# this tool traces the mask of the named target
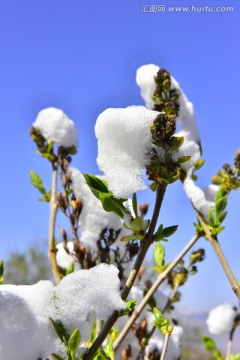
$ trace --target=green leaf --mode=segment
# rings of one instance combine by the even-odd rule
[[[109,191],[107,182],[93,175],[85,174],[83,174],[85,178],[87,184],[92,192],[101,202],[104,210],[108,212],[113,212],[117,215],[123,218],[123,213],[130,213],[128,209],[127,210],[123,204],[126,200],[127,199],[121,199],[115,198],[113,194]]]
[[[217,347],[215,341],[212,339],[208,337],[203,334],[201,334],[201,336],[205,349],[214,355],[216,359],[221,359],[221,353]]]
[[[222,199],[225,195],[225,192],[223,187],[221,186],[220,186],[216,194],[215,199],[215,203]]]
[[[57,360],[64,360],[64,358],[54,353],[52,353],[51,356]]]
[[[158,241],[163,239],[164,237],[162,233],[163,229],[163,225],[161,224],[158,229],[154,235],[154,241]]]
[[[227,211],[223,211],[219,217],[220,224],[221,223],[222,223],[225,219],[227,215]]]
[[[164,228],[162,232],[163,236],[167,238],[168,237],[169,237],[175,233],[178,227],[178,225],[174,225],[176,226],[172,226]]]
[[[72,359],[73,360],[75,360],[75,357],[76,351],[80,343],[81,339],[81,335],[79,330],[78,328],[74,330],[74,331],[71,335],[68,344],[68,349],[70,352]]]
[[[211,210],[208,212],[209,223],[213,228],[215,225],[215,219],[213,214]]]
[[[42,180],[40,176],[33,171],[31,169],[30,172],[31,184],[37,188],[41,194],[45,195],[46,193],[46,191],[44,187],[43,186]]]
[[[68,275],[74,272],[74,262],[72,262],[68,267],[66,270],[66,275]]]
[[[183,156],[181,157],[180,157],[177,159],[177,163],[182,164],[188,162],[191,158],[191,156]]]
[[[133,310],[135,307],[137,303],[135,300],[130,300],[126,301],[126,303],[127,309],[121,310],[120,309],[119,316],[123,316],[128,314],[133,311]]]
[[[137,198],[136,193],[134,193],[132,199],[132,205],[134,213],[137,219],[138,216],[137,203]]]
[[[3,261],[0,260],[0,279],[3,275],[4,271],[4,265]]]
[[[202,159],[200,159],[196,161],[194,169],[195,171],[198,170],[204,165],[205,161]]]
[[[170,141],[170,150],[168,151],[173,152],[174,152],[179,149],[184,142],[184,137],[180,136],[179,138],[179,136],[177,137],[173,136]]]
[[[154,257],[156,264],[160,266],[161,268],[164,264],[165,251],[164,247],[161,243],[157,243],[154,250]]]
[[[133,234],[131,235],[125,236],[121,238],[121,241],[126,242],[133,240],[142,240],[144,236],[139,234]]]
[[[56,321],[55,321],[51,318],[49,318],[54,327],[56,333],[61,341],[66,345],[69,339],[69,334],[60,320]]]
[[[86,181],[87,185],[93,189],[97,190],[98,192],[109,193],[108,186],[107,182],[93,175],[87,174],[83,174],[84,177]]]
[[[227,200],[228,196],[226,194],[225,196],[218,200],[215,205],[216,213],[220,213],[224,211],[227,205]]]

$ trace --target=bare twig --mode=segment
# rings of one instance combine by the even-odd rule
[[[169,274],[184,256],[192,247],[202,235],[197,232],[196,232],[189,242],[182,250],[178,255],[171,263],[167,268],[165,271],[160,274],[155,282],[151,287],[145,296],[142,301],[133,312],[131,316],[119,335],[117,339],[115,341],[113,345],[114,350],[116,351],[122,342],[129,331],[133,324],[139,316],[157,289],[163,281],[167,278]]]
[[[164,360],[166,354],[169,341],[169,339],[171,335],[171,333],[170,332],[166,332],[164,339],[164,341],[162,353],[160,359],[160,360]]]
[[[52,175],[52,187],[51,192],[50,207],[50,211],[49,232],[49,254],[53,275],[56,283],[58,284],[60,281],[60,273],[59,273],[57,264],[56,259],[55,238],[55,226],[57,210],[58,208],[56,196],[57,188],[57,181],[58,165],[55,161],[52,165],[53,170]]]
[[[144,239],[140,242],[140,246],[139,251],[132,270],[130,274],[122,291],[121,296],[123,300],[127,300],[126,299],[133,285],[147,252],[153,241],[153,236],[157,222],[161,207],[164,196],[166,189],[166,185],[162,185],[158,184],[156,191],[156,200],[151,222],[147,233]],[[96,352],[100,347],[107,336],[111,328],[114,324],[118,318],[118,311],[114,311],[107,320],[102,329],[99,335],[90,348],[85,354],[83,358],[85,360],[91,360]]]
[[[240,287],[237,280],[234,275],[228,262],[224,254],[218,241],[217,236],[213,236],[209,228],[203,219],[199,212],[196,211],[197,217],[204,231],[205,235],[207,239],[211,244],[218,258],[227,277],[231,285],[234,292],[240,301]]]
[[[233,338],[236,327],[233,327],[233,328],[230,333],[229,336],[229,338],[227,346],[226,360],[230,360],[231,358],[232,348],[233,342]]]

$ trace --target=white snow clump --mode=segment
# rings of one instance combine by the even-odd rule
[[[150,125],[157,116],[158,112],[149,110],[142,106],[132,106],[125,108],[110,108],[101,113],[98,118],[95,127],[95,131],[98,142],[98,156],[97,160],[99,167],[103,172],[110,189],[117,198],[126,198],[138,190],[146,188],[142,177],[145,165],[149,163],[151,156],[151,144],[152,138],[150,130]]]
[[[210,311],[206,322],[208,327],[208,331],[212,334],[219,335],[221,335],[229,333],[232,329],[234,325],[234,320],[237,314],[236,308],[235,310],[232,305],[228,304],[221,304],[215,308]]]
[[[78,143],[77,131],[73,121],[69,119],[65,113],[60,109],[55,108],[51,106],[50,108],[46,108],[40,111],[34,123],[33,122],[33,127],[38,128],[43,136],[47,141],[48,143],[52,141],[60,146],[68,147],[75,146],[77,149]]]
[[[54,321],[60,320],[70,333],[78,327],[81,333],[83,342],[89,338],[91,325],[88,321],[95,312],[99,319],[105,319],[115,310],[125,309],[126,305],[122,300],[120,294],[120,282],[118,276],[118,269],[112,265],[101,264],[89,270],[81,270],[71,274],[61,280],[59,285],[55,286],[49,281],[41,281],[35,285],[29,286],[1,285],[0,290],[0,358],[6,360],[30,360],[47,357],[53,352],[63,351],[52,326],[49,320],[50,316]]]
[[[216,194],[219,189],[219,185],[214,185],[212,184],[204,188],[203,190],[198,187],[195,183],[190,177],[186,177],[186,178],[183,183],[183,186],[187,196],[196,210],[198,211],[204,216],[205,220],[208,220],[208,214],[212,207],[214,206],[215,202],[215,198]]]
[[[120,239],[129,232],[123,226],[123,222],[120,217],[111,212],[106,212],[102,207],[101,203],[93,194],[86,183],[83,175],[75,168],[72,167],[68,170],[71,172],[71,176],[73,192],[75,196],[81,198],[83,206],[79,221],[79,226],[81,230],[80,242],[88,249],[97,250],[97,241],[103,229],[107,228],[111,228],[117,231],[121,229],[120,233],[117,240],[114,244],[114,246],[118,245],[121,249],[124,245],[120,240]]]

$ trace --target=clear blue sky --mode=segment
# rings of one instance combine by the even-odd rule
[[[83,172],[97,173],[96,157],[97,147],[94,132],[94,125],[97,117],[106,107],[123,107],[134,104],[143,104],[139,91],[135,83],[135,70],[143,64],[154,63],[169,70],[178,81],[188,97],[194,104],[200,131],[206,164],[199,174],[199,186],[209,185],[210,178],[223,163],[232,161],[235,150],[240,147],[239,129],[239,89],[240,73],[239,60],[240,6],[238,1],[212,1],[166,0],[159,2],[144,0],[140,1],[112,0],[87,1],[77,0],[1,0],[0,5],[0,86],[1,90],[0,109],[2,129],[0,133],[1,159],[1,255],[4,259],[10,251],[23,249],[34,240],[47,238],[48,206],[37,202],[38,193],[30,185],[28,170],[32,169],[42,175],[46,186],[50,186],[49,164],[36,154],[34,145],[28,135],[29,129],[39,110],[49,106],[61,107],[76,123],[79,133],[79,153],[72,163]],[[195,308],[202,308],[226,301],[237,302],[210,247],[204,240],[200,242],[207,250],[207,260],[200,267],[200,273],[190,281],[184,292],[183,303],[186,308],[195,302]],[[167,225],[179,224],[179,233],[166,245],[169,261],[181,249],[193,232],[194,215],[179,183],[169,188],[163,209],[161,222]],[[236,274],[240,279],[240,248],[239,229],[240,213],[239,209],[240,195],[236,193],[230,198],[229,217],[226,222],[227,229],[221,236],[221,242]],[[234,6],[234,12],[209,12],[169,12],[167,6]],[[166,4],[166,12],[151,13],[141,12],[142,5]],[[142,192],[139,200],[153,202],[153,193]]]

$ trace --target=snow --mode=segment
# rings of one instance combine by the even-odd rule
[[[74,245],[72,241],[68,241],[67,245],[69,252],[68,254],[66,250],[65,250],[63,242],[57,244],[56,247],[57,251],[56,256],[57,265],[64,269],[67,269],[73,262],[74,264],[74,270],[79,270],[79,263],[75,260],[74,255]]]
[[[237,314],[236,310],[234,309],[232,305],[225,303],[227,304],[222,304],[213,309],[209,312],[209,315],[207,321],[208,330],[211,334],[220,335],[226,334],[230,332],[232,329],[234,325],[234,320]]]
[[[95,131],[98,142],[98,156],[97,160],[99,167],[104,173],[105,178],[108,183],[110,189],[117,198],[126,198],[130,196],[135,192],[146,187],[144,183],[143,177],[145,165],[149,163],[151,157],[152,139],[150,129],[150,125],[159,113],[154,111],[149,110],[142,106],[132,106],[125,108],[109,108],[99,115],[95,127]]]
[[[62,350],[52,325],[49,320],[49,316],[56,321],[60,319],[70,333],[78,327],[81,331],[82,341],[86,341],[90,337],[91,319],[95,312],[99,319],[105,319],[115,310],[125,309],[127,305],[121,300],[120,291],[120,282],[118,276],[118,269],[112,265],[101,264],[89,270],[81,270],[71,274],[61,280],[59,285],[55,286],[49,281],[41,281],[35,285],[29,286],[1,285],[0,290],[0,358],[6,360],[30,360],[47,357],[53,352],[57,352]]]
[[[73,192],[76,197],[80,198],[83,204],[83,208],[80,216],[79,223],[79,227],[81,228],[81,232],[80,241],[87,249],[92,250],[97,250],[97,242],[103,229],[107,228],[111,228],[115,230],[121,229],[119,236],[118,235],[119,240],[125,235],[130,232],[123,228],[123,223],[120,217],[110,212],[106,212],[102,207],[100,200],[95,197],[87,185],[86,185],[84,176],[75,168],[72,167],[68,170],[71,172],[71,176]],[[118,245],[122,248],[124,245],[122,242],[118,241]]]
[[[50,108],[46,108],[40,111],[34,123],[33,122],[33,127],[38,128],[41,132],[41,133],[48,143],[52,141],[60,146],[69,147],[74,146],[77,148],[78,144],[77,131],[73,121],[69,119],[65,113],[60,109],[55,108],[51,106]]]
[[[208,219],[208,214],[212,207],[214,206],[215,202],[214,202],[216,194],[220,186],[216,185],[210,185],[204,188],[203,190],[198,187],[192,179],[188,176],[183,182],[183,186],[187,196],[191,202],[194,208],[202,214],[207,221]]]

